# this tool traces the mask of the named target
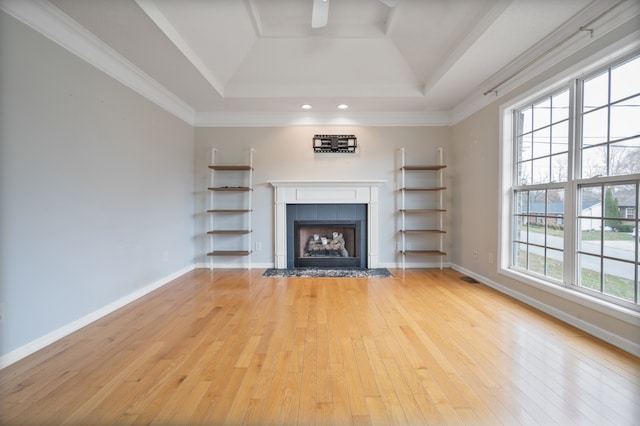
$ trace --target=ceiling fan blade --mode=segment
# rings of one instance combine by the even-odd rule
[[[326,26],[328,21],[329,5],[329,0],[313,0],[312,21],[312,28],[318,28]]]
[[[395,7],[398,3],[398,0],[380,0],[382,3],[391,8]]]

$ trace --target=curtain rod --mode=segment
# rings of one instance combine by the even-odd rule
[[[531,60],[508,77],[482,94],[485,96],[491,93],[495,93],[497,96],[498,89],[500,87],[514,78],[532,65],[540,60],[559,47],[564,44],[569,40],[582,32],[589,32],[591,38],[593,38],[594,29],[589,27],[594,23],[609,13],[625,1],[626,0],[621,0],[607,9],[587,23],[566,37],[549,48],[541,54]]]

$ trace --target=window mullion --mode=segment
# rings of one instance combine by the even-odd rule
[[[578,216],[580,212],[576,180],[578,172],[579,159],[578,155],[579,147],[579,140],[581,121],[577,106],[581,98],[580,84],[579,80],[574,80],[569,88],[570,93],[569,100],[569,110],[568,169],[567,177],[568,181],[565,187],[565,206],[564,211],[565,217],[564,262],[564,286],[567,287],[577,283],[577,252],[579,232],[578,231],[579,223]]]
[[[577,282],[577,247],[579,234],[578,230],[579,222],[577,218],[579,213],[577,190],[577,186],[575,182],[569,182],[565,187],[565,207],[564,211],[565,217],[564,264],[564,286],[569,287]]]

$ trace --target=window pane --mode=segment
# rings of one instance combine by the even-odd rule
[[[564,202],[564,190],[560,189],[555,189],[547,191],[547,218],[546,222],[547,226],[546,232],[547,236],[546,246],[556,248],[562,250],[564,247],[564,228],[563,223],[565,203]]]
[[[640,93],[640,77],[640,56],[634,59],[611,69],[611,101],[613,102],[635,94]]]
[[[549,161],[550,161],[548,157],[544,157],[537,160],[533,160],[532,165],[532,184],[544,183],[548,183],[550,180],[550,168]]]
[[[618,226],[616,227],[617,231],[605,231],[603,254],[606,256],[624,260],[635,261],[635,256],[636,244],[633,235],[630,234],[633,229],[633,222],[627,221],[620,221]]]
[[[581,209],[580,216],[597,217],[602,217],[602,186],[585,186],[580,188]]]
[[[530,133],[532,130],[532,123],[533,111],[531,107],[526,109],[519,112],[518,117],[519,122],[517,124],[517,128],[520,129],[519,134]]]
[[[527,234],[527,216],[518,216],[515,218],[514,231],[514,241],[526,242]]]
[[[608,71],[602,74],[584,82],[583,89],[583,113],[605,105],[608,103]]]
[[[559,94],[554,96],[552,100],[553,104],[552,115],[552,122],[556,123],[562,120],[568,119],[569,115],[569,90],[565,90]]]
[[[552,135],[551,144],[551,149],[552,153],[557,153],[569,151],[568,150],[569,132],[568,121],[564,121],[551,126],[551,137]]]
[[[547,214],[551,216],[564,216],[564,189],[549,189],[547,192]]]
[[[635,97],[611,106],[610,129],[610,140],[613,141],[640,135],[640,96]]]
[[[563,276],[563,252],[558,250],[547,249],[546,262],[546,271],[545,275],[558,280],[562,282]]]
[[[586,149],[582,151],[582,178],[589,178],[607,175],[607,147],[606,146],[599,146]]]
[[[601,269],[600,258],[595,256],[591,256],[583,254],[578,254],[578,267],[579,273],[578,280],[578,285],[587,288],[598,291],[600,291],[601,283]]]
[[[531,161],[527,161],[518,164],[518,173],[516,185],[527,185],[532,183],[532,166]]]
[[[588,113],[583,116],[583,123],[582,146],[587,147],[605,142],[608,140],[608,108],[604,108]]]
[[[536,216],[534,217],[530,217],[529,225],[527,229],[527,241],[529,244],[544,245],[545,238],[544,231],[544,217],[540,216]],[[530,253],[533,250],[537,251],[539,255],[543,254],[539,248],[534,247],[529,248]]]
[[[584,227],[580,234],[578,244],[578,250],[582,252],[589,253],[597,255],[601,254],[601,219],[580,219],[580,226]]]
[[[542,190],[543,191],[537,190],[539,191],[529,191],[529,212],[533,214],[538,214],[543,215],[545,211],[546,191]]]
[[[550,129],[549,127],[535,131],[533,134],[533,158],[536,158],[550,155],[550,144],[551,140]]]
[[[514,265],[521,268],[526,269],[527,267],[527,244],[515,243],[514,246]]]
[[[606,185],[604,192],[604,217],[609,219],[605,221],[605,225],[612,228],[616,228],[620,225],[621,209],[620,211],[621,204],[626,205],[635,205],[635,185]]]
[[[604,286],[603,293],[630,301],[634,301],[635,295],[635,265],[632,263],[618,261],[610,259],[604,259]]]
[[[600,241],[600,235],[594,236],[585,236],[585,233],[590,232],[588,233],[599,232],[602,228],[602,222],[600,218],[592,218],[586,217],[579,219],[579,228],[581,235],[582,240],[587,241],[591,241],[595,240]]]
[[[568,152],[563,154],[552,156],[552,169],[551,182],[566,182],[568,179]]]
[[[515,212],[516,214],[520,214],[527,213],[528,211],[528,191],[518,191],[515,195]]]
[[[542,127],[550,125],[551,115],[551,104],[550,97],[544,100],[537,104],[533,105],[533,129],[538,129]]]
[[[532,134],[528,133],[519,137],[518,140],[519,145],[518,146],[517,158],[519,161],[523,160],[532,159]]]
[[[532,246],[529,246],[528,259],[528,270],[532,272],[544,275],[545,269],[545,265],[544,248]]]
[[[640,173],[640,138],[637,138],[615,143],[610,145],[610,175],[616,175],[635,174]]]
[[[547,222],[547,243],[548,247],[555,248],[561,250],[564,248],[564,227],[558,224],[556,218],[549,218]]]

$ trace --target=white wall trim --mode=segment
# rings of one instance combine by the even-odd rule
[[[195,110],[155,80],[57,8],[48,2],[40,0],[3,0],[0,4],[0,8],[7,13],[77,56],[152,102],[189,124],[193,125],[195,118]]]
[[[195,265],[195,269],[265,269],[273,268],[274,264],[271,262],[251,263],[249,268],[249,265],[242,262],[243,261],[235,262],[223,262],[215,261],[213,267],[211,268],[211,262],[200,262]]]
[[[4,368],[74,332],[85,326],[102,318],[128,304],[146,295],[194,269],[195,265],[190,265],[150,284],[99,309],[80,318],[30,342],[6,354],[0,356],[0,369]]]
[[[440,269],[440,262],[412,262],[410,263],[405,263],[405,269]],[[378,264],[380,268],[386,268],[402,270],[403,268],[402,262],[386,262]],[[452,264],[449,262],[443,262],[443,268],[451,268]]]
[[[453,263],[450,268],[469,276],[494,289],[526,304],[564,322],[617,347],[635,356],[640,357],[640,342],[631,341],[608,330],[603,329],[583,319],[576,317],[524,294],[498,283]]]

